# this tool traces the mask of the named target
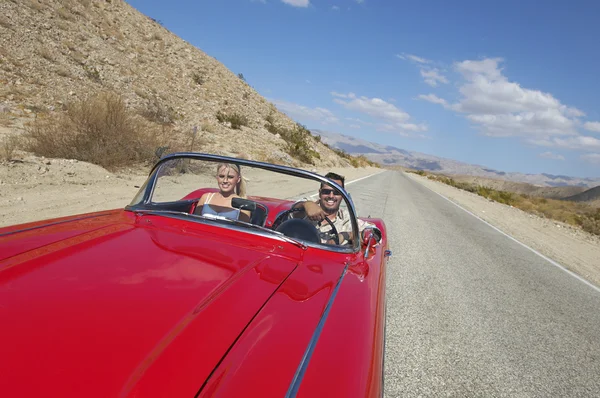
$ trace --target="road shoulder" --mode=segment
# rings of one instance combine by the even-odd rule
[[[572,226],[556,221],[539,217],[525,212],[516,208],[492,201],[472,193],[411,173],[405,173],[408,177],[457,204],[503,232],[559,264],[594,285],[600,287],[600,238]]]

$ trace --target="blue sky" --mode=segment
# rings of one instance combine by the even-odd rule
[[[600,54],[598,50],[600,1],[559,2],[524,0],[486,1],[298,0],[173,0],[169,1],[129,0],[130,4],[143,13],[161,21],[165,27],[218,60],[235,73],[243,73],[249,84],[293,118],[310,128],[338,132],[375,142],[508,171],[600,177]]]

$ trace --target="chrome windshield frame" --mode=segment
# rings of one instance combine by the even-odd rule
[[[233,163],[243,166],[253,167],[287,175],[317,181],[322,184],[326,184],[338,190],[347,204],[353,231],[355,231],[355,236],[360,236],[358,227],[356,210],[351,196],[346,192],[344,187],[340,186],[336,182],[316,173],[293,167],[274,164],[220,155],[194,152],[177,152],[166,156],[157,161],[148,174],[148,178],[140,190],[145,189],[141,201],[135,204],[128,204],[124,209],[135,212],[137,209],[145,208],[152,203],[151,200],[158,176],[158,171],[162,165],[175,159],[192,159],[202,161]],[[326,245],[319,245],[318,247],[334,251],[346,252],[356,252],[360,250],[360,246],[359,239],[355,239],[350,250],[339,247],[334,247]],[[133,197],[139,197],[140,191]]]

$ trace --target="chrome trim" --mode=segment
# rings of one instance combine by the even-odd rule
[[[3,233],[0,234],[0,237],[6,236],[14,234],[47,227],[61,224],[71,222],[83,220],[85,219],[98,217],[107,216],[114,214],[114,210],[110,210],[110,213],[97,214],[91,215],[60,221],[48,223],[32,227],[22,229]],[[38,222],[42,222],[45,220],[35,221]]]
[[[368,241],[368,243],[364,253],[364,259],[367,259],[371,245],[373,240],[371,237]]]
[[[148,204],[155,186],[157,175],[157,170],[166,162],[179,158],[190,158],[198,160],[213,161],[219,161],[231,163],[235,163],[241,166],[246,166],[279,172],[283,174],[315,180],[333,187],[341,192],[343,197],[348,204],[348,209],[353,229],[358,237],[359,231],[356,210],[352,199],[349,194],[343,187],[319,174],[300,169],[282,165],[278,165],[250,160],[211,154],[190,152],[178,152],[166,156],[160,159],[152,168],[149,174],[149,179],[145,193],[141,202],[135,205],[127,205],[124,209],[134,211],[138,208]],[[360,243],[357,239],[351,247],[353,252],[360,252]],[[317,247],[323,248],[323,245]]]
[[[298,392],[307,368],[325,323],[337,294],[342,281],[347,272],[350,263],[346,263],[343,271],[339,278],[330,298],[320,319],[299,365],[294,376],[286,394],[284,398],[292,398],[296,396]]]

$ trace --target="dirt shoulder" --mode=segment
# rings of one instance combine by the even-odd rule
[[[577,274],[595,285],[600,287],[600,238],[579,229],[566,224],[532,215],[516,208],[491,201],[475,194],[411,173],[406,173],[409,177],[458,204],[499,229]]]
[[[27,156],[18,162],[0,163],[0,227],[65,216],[124,207],[130,202],[145,180],[149,169],[132,169],[117,173],[112,173],[99,166],[74,160],[58,159],[46,159],[33,156]],[[377,168],[339,168],[334,168],[310,170],[322,174],[331,171],[344,175],[348,181],[383,171]],[[273,190],[273,182],[258,175],[251,175],[248,189],[248,195],[263,195]],[[298,186],[287,186],[280,184],[276,187],[281,194],[282,189],[290,196],[303,194],[307,188]]]

